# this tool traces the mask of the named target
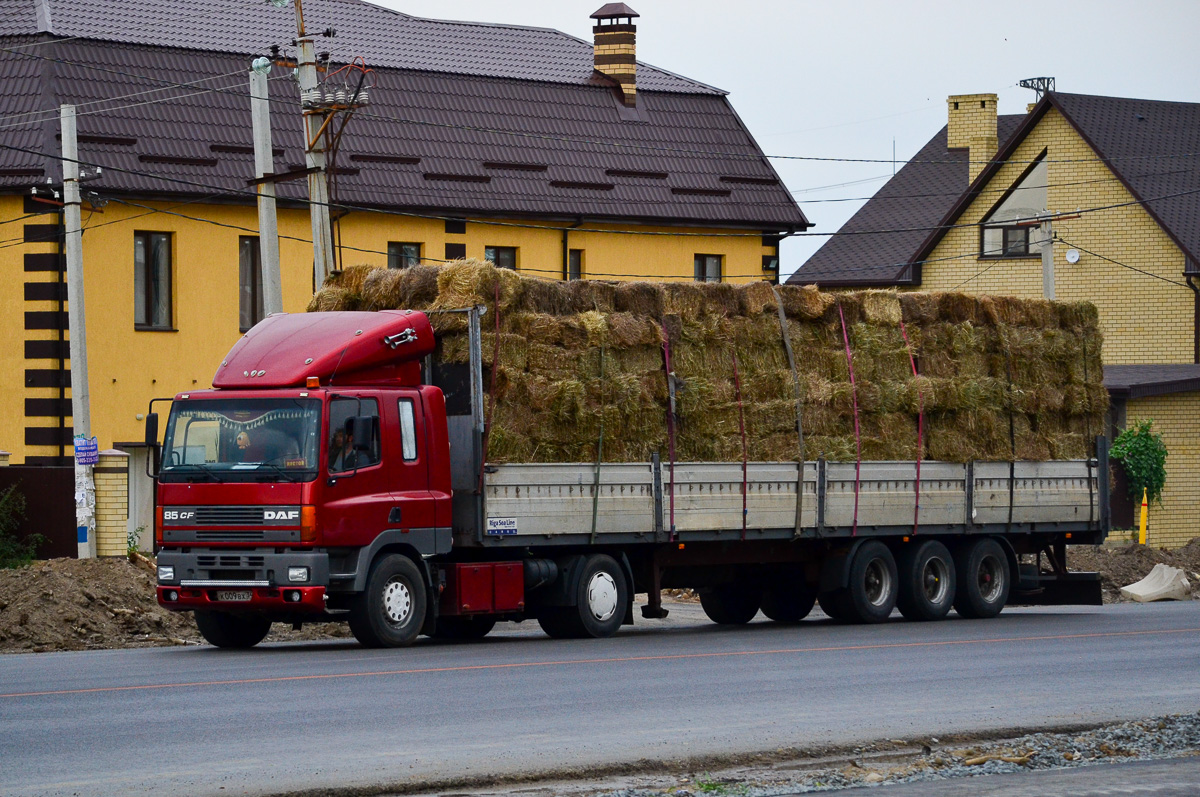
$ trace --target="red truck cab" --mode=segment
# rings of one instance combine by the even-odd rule
[[[451,549],[451,490],[445,402],[440,388],[421,384],[421,362],[434,349],[434,334],[426,315],[414,312],[273,315],[242,337],[219,367],[211,389],[176,395],[165,428],[157,491],[158,600],[166,609],[195,611],[200,630],[214,643],[241,646],[259,641],[272,621],[303,622],[353,610],[378,553],[386,547],[404,552],[412,563]],[[429,604],[411,593],[424,587],[414,582],[403,587],[411,606]]]

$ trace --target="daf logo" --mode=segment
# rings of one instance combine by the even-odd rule
[[[295,520],[299,518],[300,514],[299,510],[264,510],[264,520]]]

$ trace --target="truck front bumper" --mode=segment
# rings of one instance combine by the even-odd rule
[[[192,548],[186,551],[161,550],[157,558],[160,577],[157,588],[158,603],[165,608],[182,611],[200,609],[252,612],[324,613],[326,606],[326,595],[329,582],[329,561],[327,553],[312,551],[283,551],[256,549],[214,549]]]
[[[265,587],[248,588],[232,586],[224,586],[220,588],[187,588],[158,585],[157,590],[158,603],[166,609],[178,611],[213,610],[236,612],[269,612],[274,613],[289,612],[318,614],[325,612],[326,587]],[[250,592],[250,600],[224,600],[225,594]]]

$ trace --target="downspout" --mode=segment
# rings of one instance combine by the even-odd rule
[[[583,222],[582,217],[577,217],[577,221],[569,227],[562,228],[562,281],[569,281],[569,231],[582,226]]]
[[[1194,330],[1193,339],[1194,357],[1193,362],[1200,365],[1200,288],[1195,281],[1195,275],[1187,275],[1186,280],[1187,285],[1193,291],[1194,297],[1193,330]]]
[[[782,241],[797,234],[797,230],[793,228],[789,229],[779,234],[776,244],[776,268],[772,282],[773,286],[781,284],[780,280],[780,276],[782,269]]]

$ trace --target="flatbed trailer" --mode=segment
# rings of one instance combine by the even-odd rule
[[[480,308],[467,308],[470,363],[439,362],[428,320],[421,313],[330,313],[272,317],[246,336],[223,363],[213,390],[179,395],[173,404],[160,495],[158,599],[166,608],[195,611],[201,630],[213,644],[241,648],[258,642],[272,623],[347,620],[364,645],[407,645],[419,635],[482,637],[499,621],[537,620],[551,637],[607,636],[634,620],[634,594],[647,594],[643,618],[666,617],[660,598],[663,588],[695,588],[710,619],[727,625],[748,622],[760,611],[776,622],[798,622],[819,602],[827,614],[847,622],[883,622],[897,606],[908,619],[939,620],[953,608],[966,617],[995,617],[1008,602],[1100,604],[1098,575],[1067,572],[1066,547],[1103,542],[1109,529],[1107,441],[1097,437],[1095,459],[1018,462],[675,462],[653,453],[645,462],[493,463],[486,459],[488,398],[484,382]],[[293,397],[310,403],[317,421],[296,479],[269,481],[263,464],[242,466],[264,480],[234,485],[179,445],[181,424],[209,416],[186,408],[237,397],[250,402]],[[259,438],[244,408],[222,417],[211,439],[191,447],[210,464],[238,429]],[[334,443],[326,443],[341,427],[370,465],[339,476],[327,468]],[[296,518],[271,526],[233,515],[251,500],[266,514],[275,502],[296,506]],[[341,425],[334,402],[352,402],[358,407]],[[320,346],[322,355],[299,364],[301,356]],[[147,439],[157,445],[157,415]]]

